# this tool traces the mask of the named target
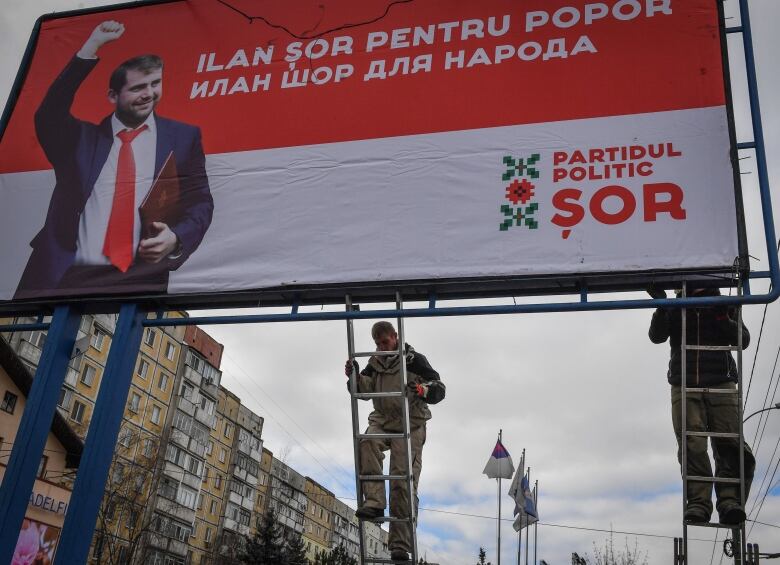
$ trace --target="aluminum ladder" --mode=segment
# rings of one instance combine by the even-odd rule
[[[407,371],[406,362],[400,362],[402,390],[389,392],[359,393],[357,387],[357,374],[353,367],[349,381],[351,401],[353,439],[356,485],[356,494],[359,507],[363,501],[363,489],[362,485],[364,481],[407,481],[407,491],[409,498],[410,517],[385,516],[370,521],[375,523],[406,522],[410,524],[412,535],[412,545],[411,560],[406,563],[418,564],[418,555],[416,531],[417,513],[413,480],[410,415],[409,399],[406,394]],[[406,443],[407,470],[405,474],[397,475],[384,474],[376,475],[364,475],[360,468],[360,442],[364,439],[404,439]],[[361,433],[358,402],[375,398],[402,398],[403,431],[398,433],[381,433],[369,434]],[[396,323],[398,338],[398,350],[384,352],[355,352],[353,319],[346,319],[349,362],[353,362],[360,357],[404,355],[406,345],[403,318],[398,316]],[[359,526],[361,565],[373,563],[400,563],[391,559],[367,555],[364,524],[362,519]],[[352,303],[351,297],[347,295],[345,300],[347,311],[357,310],[358,306]],[[396,311],[402,311],[403,304],[400,292],[396,292]]]
[[[738,338],[736,346],[692,345],[687,344],[687,308],[681,308],[681,459],[681,465],[683,488],[683,515],[686,508],[689,482],[731,483],[740,485],[740,504],[746,509],[744,455],[742,367],[742,309],[740,305],[737,309]],[[728,478],[693,476],[688,474],[687,463],[687,448],[688,438],[694,436],[711,438],[716,437],[737,439],[739,454],[739,478]],[[722,433],[707,431],[687,431],[687,393],[716,394],[731,394],[737,396],[739,433]],[[687,353],[702,351],[714,351],[737,352],[737,388],[727,389],[692,387],[687,386]],[[674,565],[688,565],[688,527],[698,527],[728,529],[732,531],[734,565],[748,565],[745,560],[747,553],[745,534],[745,522],[735,526],[714,522],[706,523],[686,522],[683,516],[683,537],[674,539]],[[737,284],[737,291],[739,296],[743,294],[742,279]],[[687,285],[683,281],[682,290],[682,297],[687,297]]]

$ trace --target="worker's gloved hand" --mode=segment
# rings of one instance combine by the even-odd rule
[[[650,296],[655,299],[666,299],[667,295],[665,291],[656,285],[651,283],[647,288],[647,291]]]
[[[359,373],[359,365],[357,361],[353,360],[351,363],[349,359],[348,359],[345,364],[345,375],[350,378],[353,368],[355,372],[355,373]]]
[[[428,393],[428,386],[423,384],[412,382],[407,383],[407,389],[415,395],[421,398],[426,398]]]

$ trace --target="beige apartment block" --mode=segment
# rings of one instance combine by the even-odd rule
[[[304,518],[304,531],[303,535],[306,548],[306,557],[313,561],[317,553],[328,553],[331,547],[332,529],[332,516],[335,499],[335,495],[310,477],[306,477],[305,490],[308,503]]]

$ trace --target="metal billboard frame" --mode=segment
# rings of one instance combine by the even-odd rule
[[[0,302],[0,315],[49,312],[59,305],[68,304],[91,311],[116,312],[120,304],[136,303],[149,310],[240,308],[263,306],[286,306],[297,310],[297,306],[343,303],[343,296],[348,293],[358,302],[393,302],[396,290],[402,290],[406,301],[425,301],[492,298],[518,296],[542,296],[572,294],[583,296],[581,310],[626,308],[626,301],[599,301],[595,309],[587,299],[589,294],[640,290],[652,283],[672,289],[680,280],[693,280],[721,286],[733,286],[737,275],[744,280],[767,278],[772,279],[772,289],[780,286],[780,267],[774,255],[775,234],[763,137],[749,24],[726,29],[722,1],[712,0],[718,7],[725,96],[734,182],[738,253],[733,267],[662,270],[595,272],[537,276],[473,277],[450,279],[384,281],[380,283],[361,282],[323,285],[289,286],[214,293],[119,295],[43,299]],[[765,236],[769,258],[769,271],[750,271],[739,168],[739,150],[756,149]],[[736,139],[726,36],[745,29],[745,52],[755,141],[740,143]],[[5,131],[29,70],[42,25],[46,21],[69,17],[187,1],[183,0],[143,0],[45,15],[37,20],[27,46],[7,104],[0,119],[0,140]],[[743,304],[769,302],[778,297],[770,295],[751,295],[748,285]],[[445,313],[440,309],[429,308],[426,315],[458,315]],[[532,310],[485,311],[486,314],[538,311]],[[310,38],[315,38],[326,33],[312,34]],[[240,11],[236,17],[249,17]],[[571,310],[571,306],[560,306],[564,310]],[[479,312],[461,312],[465,315]]]
[[[753,141],[737,142],[732,136],[734,156],[741,150],[755,150],[769,271],[750,271],[747,262],[737,262],[733,273],[688,271],[558,277],[551,286],[536,278],[538,284],[522,287],[514,280],[492,281],[500,284],[486,286],[484,281],[459,281],[465,286],[404,282],[404,300],[427,300],[427,308],[300,312],[300,306],[341,302],[347,293],[357,302],[390,302],[399,285],[387,282],[378,293],[376,288],[328,287],[327,292],[307,293],[302,289],[284,289],[277,294],[243,293],[233,302],[202,299],[189,305],[197,308],[279,306],[290,306],[289,313],[212,316],[205,315],[179,319],[165,318],[165,311],[187,306],[160,296],[11,304],[0,305],[0,315],[8,317],[34,314],[39,317],[35,323],[13,323],[0,326],[0,331],[49,330],[49,335],[28,399],[0,492],[0,562],[10,561],[32,487],[78,327],[78,320],[83,313],[120,312],[105,371],[115,386],[101,388],[93,417],[100,423],[88,436],[55,563],[64,564],[85,562],[92,537],[83,534],[93,530],[102,493],[95,485],[104,485],[119,430],[133,367],[144,328],[186,325],[207,325],[332,320],[484,315],[727,305],[766,304],[780,297],[780,275],[758,91],[748,0],[740,0],[741,26],[724,28],[721,0],[711,0],[718,3],[721,22],[721,41],[727,58],[726,34],[741,33],[743,37],[753,136]],[[636,291],[649,281],[670,289],[684,281],[706,282],[715,286],[733,286],[739,278],[745,295],[700,298],[591,300],[593,294],[616,291]],[[437,299],[508,297],[519,294],[527,296],[574,294],[579,300],[505,305],[461,306],[437,307]],[[23,82],[41,22],[51,18],[39,18],[0,127],[1,135]],[[61,13],[58,17],[181,0],[150,0],[96,9]],[[770,279],[770,288],[765,294],[750,293],[750,280]],[[731,136],[734,132],[727,62],[724,68]],[[148,313],[157,311],[157,317],[148,317]],[[737,211],[742,213],[738,194]],[[53,313],[50,322],[44,317]]]

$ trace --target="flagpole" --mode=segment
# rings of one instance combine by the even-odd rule
[[[537,513],[537,520],[534,524],[534,554],[533,565],[537,565],[537,543],[538,539],[537,537],[538,515],[538,480],[536,480],[534,490],[534,507]]]
[[[497,535],[497,565],[500,565],[501,561],[501,535],[500,531],[501,521],[501,478],[499,474],[498,480],[498,491],[497,495],[498,503]],[[502,442],[502,429],[499,430],[499,442],[503,443]]]
[[[530,525],[526,527],[526,535],[525,558],[525,565],[528,565],[529,549],[528,551],[529,543],[529,535]],[[528,467],[527,470],[528,480],[530,484],[530,467]]]
[[[522,527],[518,533],[518,544],[517,561],[517,565],[521,565],[522,547]],[[524,447],[521,458],[521,462],[518,468],[518,472],[522,472],[522,469],[524,469],[525,461],[525,449]]]

